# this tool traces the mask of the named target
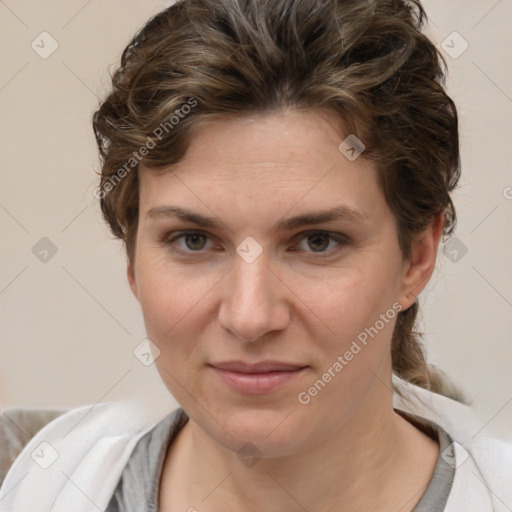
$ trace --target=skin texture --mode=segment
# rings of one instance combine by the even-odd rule
[[[308,390],[351,346],[359,333],[371,326],[396,303],[406,310],[429,280],[434,267],[441,229],[441,215],[414,243],[410,261],[403,261],[399,247],[395,220],[378,185],[374,164],[362,156],[351,162],[337,148],[348,133],[341,133],[339,120],[326,111],[291,111],[216,121],[197,130],[185,159],[158,176],[142,166],[140,170],[140,208],[134,265],[128,264],[128,280],[143,312],[147,334],[161,352],[155,363],[163,381],[190,418],[168,451],[161,480],[160,510],[196,510],[296,511],[345,510],[411,510],[419,500],[434,470],[439,445],[392,410],[390,343],[395,320],[390,321],[306,404],[299,403],[298,394]],[[228,388],[207,364],[226,360],[280,360],[308,367],[280,389],[261,395],[247,395]],[[343,219],[283,232],[271,231],[277,220],[342,205],[362,211],[363,220]],[[225,223],[228,228],[206,228],[174,218],[146,216],[150,208],[170,205],[183,207]],[[249,264],[235,250],[249,236],[262,247],[262,254]],[[244,465],[236,453],[249,441],[262,456],[252,468]],[[164,244],[174,232],[200,229],[199,237],[184,237]],[[320,231],[320,238],[308,237],[311,230]]]

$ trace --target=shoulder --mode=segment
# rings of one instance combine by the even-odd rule
[[[75,506],[76,500],[84,501],[84,491],[98,506],[108,500],[138,440],[161,421],[164,414],[156,414],[131,401],[124,401],[91,405],[70,410],[47,425],[30,440],[9,471],[0,490],[0,512],[11,510],[47,510],[54,504],[62,503],[62,507]],[[81,498],[77,489],[81,489]],[[75,510],[82,510],[77,505]]]
[[[424,418],[442,427],[454,441],[440,456],[455,469],[455,477],[449,503],[453,507],[446,510],[455,510],[463,503],[468,512],[479,511],[478,506],[491,506],[495,511],[505,510],[503,503],[512,503],[512,492],[510,484],[512,480],[512,442],[487,435],[481,427],[486,423],[477,416],[473,408],[444,396],[437,394],[394,377],[394,384],[401,389],[405,398],[394,395],[394,407]]]

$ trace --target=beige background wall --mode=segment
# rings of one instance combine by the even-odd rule
[[[111,239],[92,193],[97,183],[97,156],[89,118],[108,84],[108,67],[114,65],[132,34],[152,15],[170,2],[114,0],[69,0],[63,1],[7,0],[0,3],[0,32],[2,40],[2,65],[0,70],[1,152],[0,224],[2,235],[0,258],[0,406],[70,407],[140,394],[157,408],[175,405],[153,367],[145,367],[131,353],[146,335],[138,303],[131,294],[125,275],[125,262],[122,244]],[[432,20],[428,34],[443,48],[450,67],[448,90],[457,103],[461,122],[463,180],[455,198],[459,219],[456,239],[448,252],[440,251],[437,273],[421,298],[426,338],[430,359],[441,366],[473,401],[486,432],[511,439],[512,412],[512,172],[512,78],[510,57],[512,4],[509,0],[430,0],[423,3]],[[53,41],[41,32],[48,32],[59,47],[45,59],[39,55],[52,50]]]

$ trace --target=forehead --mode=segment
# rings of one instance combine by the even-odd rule
[[[238,168],[259,165],[263,174],[266,167],[272,168],[281,163],[289,166],[298,163],[317,163],[321,166],[326,164],[326,157],[340,157],[338,147],[344,136],[341,119],[328,111],[311,109],[303,110],[289,109],[284,111],[265,113],[229,118],[221,118],[199,128],[193,137],[187,154],[183,160],[174,167],[178,169],[192,163],[219,163],[221,167],[231,166],[233,172]]]
[[[365,204],[373,203],[374,209],[380,200],[374,164],[360,156],[351,162],[338,147],[347,136],[339,117],[324,111],[312,110],[303,111],[289,110],[277,113],[217,120],[198,129],[192,138],[187,153],[183,159],[163,172],[154,173],[141,166],[141,214],[145,215],[149,209],[182,200],[182,205],[192,203],[205,209],[205,204],[241,212],[243,204],[281,210],[294,204],[306,208],[341,204],[364,211]]]

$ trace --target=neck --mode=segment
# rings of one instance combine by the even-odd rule
[[[263,458],[250,468],[241,463],[237,454],[216,442],[198,425],[190,420],[180,433],[180,439],[173,456],[182,475],[194,475],[192,484],[185,479],[183,483],[187,495],[184,504],[188,506],[194,504],[200,512],[219,510],[276,511],[286,510],[295,512],[329,510],[357,511],[371,509],[408,511],[417,503],[433,471],[437,457],[437,444],[392,410],[392,390],[376,379],[372,389],[365,400],[342,426],[305,451],[281,458]],[[172,471],[174,479],[178,472]]]

